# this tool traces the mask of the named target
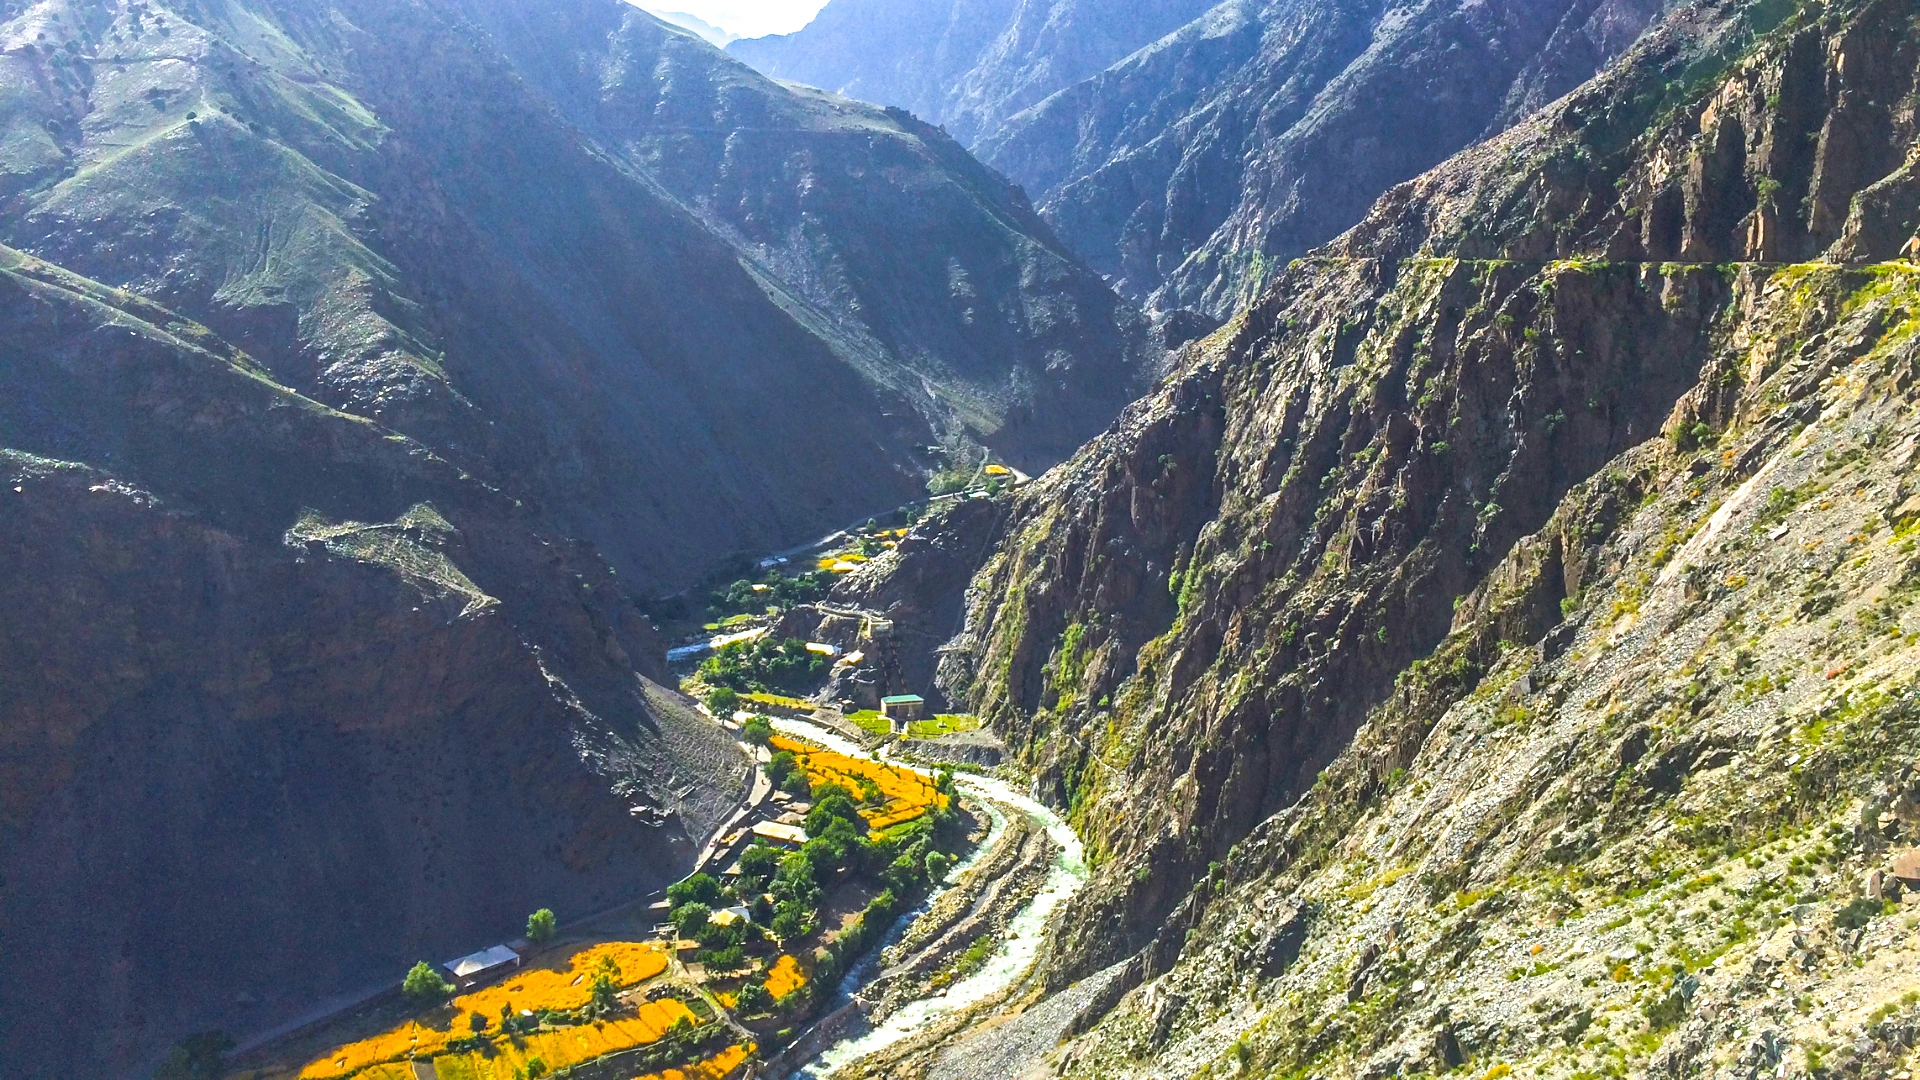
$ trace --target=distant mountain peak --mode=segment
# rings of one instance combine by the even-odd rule
[[[657,18],[671,25],[691,32],[718,48],[724,48],[742,36],[712,24],[691,13],[642,8]]]

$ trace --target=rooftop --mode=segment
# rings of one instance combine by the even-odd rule
[[[888,696],[881,699],[883,704],[896,704],[919,703],[924,704],[924,698],[919,695],[906,694]]]
[[[793,825],[765,821],[754,824],[751,830],[753,834],[782,843],[805,844],[809,837],[804,829]]]
[[[458,978],[463,978],[505,965],[516,964],[521,960],[516,952],[504,945],[497,945],[487,949],[447,962],[443,966]]]

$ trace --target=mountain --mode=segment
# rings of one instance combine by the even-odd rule
[[[512,938],[540,905],[569,920],[645,895],[680,874],[741,795],[747,766],[734,741],[668,688],[661,643],[634,598],[693,580],[728,554],[788,544],[920,494],[934,443],[973,438],[1036,468],[1110,422],[1139,370],[1137,315],[1066,251],[1013,188],[933,129],[876,108],[784,88],[617,0],[548,6],[526,26],[509,4],[306,0],[110,4],[75,0],[0,8],[0,591],[0,1071],[27,1076],[129,1076],[192,1031],[257,1032],[394,979],[409,965]]]
[[[806,89],[785,87],[621,4],[447,0],[486,32],[527,81],[548,96],[603,151],[668,194],[732,247],[738,259],[787,312],[907,419],[923,417],[937,434],[968,433],[1022,468],[1041,468],[1068,455],[1116,414],[1144,384],[1146,367],[1139,315],[1057,241],[1017,188],[978,163],[946,135],[906,115]]]
[[[1439,0],[1399,6],[1357,0],[1228,1],[1182,29],[1018,115],[974,143],[980,157],[1024,185],[1065,240],[1111,278],[1120,290],[1159,311],[1194,308],[1218,323],[1257,294],[1280,267],[1352,226],[1382,192],[1503,129],[1583,81],[1630,45],[1661,6],[1648,0],[1502,0],[1493,4]]]
[[[1209,5],[1201,0],[1057,0],[1034,4],[995,0],[830,0],[809,25],[793,34],[738,40],[727,51],[775,78],[827,88],[850,97],[902,108],[931,123],[940,124],[968,146],[996,130],[1011,116],[1088,77],[1200,15]]]
[[[985,162],[1023,186],[1057,234],[1123,293],[1165,319],[1178,313],[1173,338],[1192,336],[1190,326],[1217,325],[1258,294],[1279,267],[1352,227],[1383,192],[1504,129],[1589,78],[1630,46],[1662,8],[1655,0],[1429,0],[1406,6],[1363,0],[1231,0],[1218,4],[1111,5],[1063,0],[1049,5],[833,0],[810,26],[791,36],[736,41],[728,50],[768,74],[907,109],[948,128]]]
[[[686,581],[728,551],[771,549],[900,502],[918,489],[927,446],[949,436],[982,440],[1013,461],[1043,466],[1107,423],[1132,386],[1131,312],[1065,252],[1012,190],[931,130],[897,125],[878,111],[786,90],[635,9],[607,0],[524,23],[505,41],[474,25],[513,14],[424,3],[337,8],[293,3],[244,16],[219,9],[111,9],[88,3],[32,9],[6,24],[7,131],[0,168],[0,238],[77,272],[155,299],[229,337],[303,394],[386,422],[538,502],[562,531],[594,540],[624,573],[669,584]],[[615,112],[553,74],[594,49],[603,60],[643,39],[676,58],[677,136],[725,169],[734,110],[768,120],[767,140],[837,142],[854,156],[824,193],[801,153],[778,179],[795,184],[774,206],[733,208],[766,232],[723,235],[635,164],[635,141],[603,146],[586,111]],[[913,230],[914,273],[862,253],[902,250],[885,227]],[[887,205],[884,223],[860,211]]]
[[[0,662],[0,929],[0,1062],[14,1075],[128,1075],[193,1030],[253,1031],[388,979],[422,956],[441,958],[513,935],[529,910],[550,905],[572,920],[670,882],[744,791],[747,764],[731,740],[651,680],[666,678],[657,638],[590,547],[550,533],[523,505],[394,430],[303,397],[207,329],[149,302],[9,249],[0,249],[0,471],[1,489]]]
[[[690,13],[674,11],[654,11],[649,12],[664,22],[682,29],[690,31],[703,40],[718,48],[724,48],[733,41],[739,40],[739,36],[715,26]]]
[[[962,591],[949,564],[984,545],[911,537],[866,574],[864,593],[889,597],[881,577],[933,590],[894,602],[924,613],[961,599],[963,629],[937,651],[944,694],[985,716],[1085,840],[1094,875],[1050,936],[1036,984],[967,1037],[888,1064],[894,1076],[1067,1075],[1888,1076],[1902,1068],[1916,1019],[1906,920],[1894,912],[1893,857],[1920,842],[1920,796],[1908,753],[1916,718],[1912,555],[1915,365],[1919,360],[1919,37],[1909,4],[1880,0],[1806,5],[1726,0],[1677,8],[1603,73],[1496,136],[1387,193],[1341,238],[1279,271],[1257,302],[1186,352],[1161,385],[1076,456],[1012,498],[981,567]]]

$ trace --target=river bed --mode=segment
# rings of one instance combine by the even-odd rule
[[[1087,880],[1083,848],[1070,826],[1050,809],[999,779],[956,773],[955,784],[985,807],[992,821],[990,834],[945,880],[952,884],[986,852],[1004,825],[1003,813],[1024,813],[1045,830],[1056,845],[1056,855],[1039,892],[1010,922],[998,949],[978,971],[936,994],[911,1002],[868,1031],[833,1044],[790,1075],[814,1080],[907,1038],[930,1023],[996,995],[1024,976],[1035,962],[1050,918]],[[894,942],[937,898],[938,893],[894,922],[881,943],[850,971],[835,1007],[861,987],[883,949]],[[772,718],[773,728],[841,753],[864,757],[871,755],[851,741],[811,723],[787,718]],[[889,763],[929,775],[928,771],[890,759]]]

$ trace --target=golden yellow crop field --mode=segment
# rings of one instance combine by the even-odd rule
[[[917,819],[933,806],[946,807],[950,797],[937,791],[930,779],[914,771],[837,753],[782,735],[775,735],[771,741],[772,749],[790,751],[813,784],[841,784],[858,798],[862,787],[859,781],[862,777],[876,785],[887,801],[881,806],[861,809],[861,814],[872,830],[880,830]]]
[[[625,988],[665,972],[669,958],[663,948],[654,943],[608,942],[583,948],[554,961],[521,971],[504,981],[456,998],[451,1003],[452,1022],[445,1028],[413,1021],[373,1037],[349,1043],[300,1070],[300,1080],[322,1080],[357,1075],[376,1077],[369,1067],[442,1052],[450,1040],[471,1036],[469,1016],[478,1013],[496,1030],[503,1005],[513,1011],[570,1010],[588,1003],[593,972],[610,956],[621,970],[617,983]]]
[[[754,1044],[736,1044],[701,1062],[681,1068],[673,1068],[635,1078],[635,1080],[723,1080],[742,1064],[754,1049]]]
[[[640,1004],[634,1017],[608,1020],[594,1024],[562,1027],[513,1038],[497,1037],[487,1051],[442,1055],[434,1060],[436,1080],[513,1080],[516,1069],[526,1070],[528,1061],[537,1057],[552,1071],[657,1041],[678,1022],[698,1023],[696,1016],[681,1002],[672,998]]]
[[[794,956],[787,954],[782,954],[768,971],[765,981],[765,988],[770,995],[777,999],[782,997],[805,984],[807,980],[807,973]]]

